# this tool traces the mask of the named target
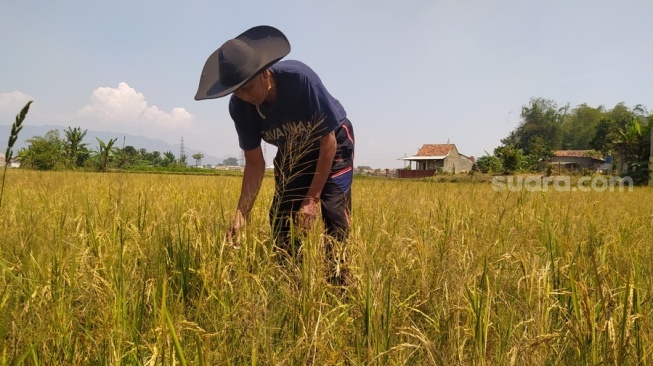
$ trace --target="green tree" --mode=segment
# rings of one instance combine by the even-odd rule
[[[488,154],[477,158],[476,165],[479,171],[483,173],[499,173],[504,171],[503,166],[501,160],[497,157],[493,155]]]
[[[19,150],[17,155],[20,159],[21,163],[21,167],[30,167],[30,168],[34,167],[33,163],[34,151],[29,149],[25,147],[20,149]]]
[[[170,151],[168,151],[163,154],[163,159],[162,166],[166,167],[171,165],[175,163],[176,159],[174,153]]]
[[[154,166],[157,167],[162,165],[162,156],[160,152],[158,151],[153,151],[151,152],[146,154],[145,158]]]
[[[106,171],[108,167],[109,162],[114,153],[114,148],[113,146],[117,140],[117,138],[111,139],[106,143],[98,138],[96,138],[99,144],[98,157],[99,155],[99,169],[102,171]]]
[[[522,168],[523,154],[521,150],[514,146],[502,146],[495,149],[494,153],[500,160],[504,170],[504,174],[512,174],[518,171]]]
[[[44,137],[36,136],[27,140],[29,144],[26,151],[21,151],[21,157],[26,156],[24,163],[30,164],[27,166],[33,168],[40,170],[51,170],[57,168],[62,168],[65,164],[65,143],[60,137],[58,130],[49,130]]]
[[[613,119],[608,117],[603,117],[598,123],[594,131],[594,135],[590,141],[590,147],[595,150],[602,152],[604,156],[611,155],[614,149],[614,145],[611,137],[618,133],[618,125]]]
[[[200,153],[196,153],[192,155],[193,159],[195,159],[196,162],[196,166],[200,166],[201,165],[201,161],[204,157],[204,154]]]
[[[234,157],[230,157],[228,158],[223,160],[223,165],[230,166],[237,166],[238,164],[238,159]]]
[[[126,145],[122,150],[125,154],[131,157],[136,158],[139,156],[139,151],[134,147],[130,145]]]
[[[64,131],[65,137],[65,152],[69,165],[75,167],[80,167],[84,165],[85,161],[89,156],[89,152],[87,148],[88,144],[86,143],[82,143],[83,138],[87,135],[87,130],[82,131],[80,127],[73,128],[69,127]]]
[[[619,122],[621,126],[623,126],[634,117],[634,114],[623,102],[616,105],[607,113],[607,117],[614,121]]]
[[[138,163],[140,156],[139,152],[134,146],[128,145],[120,149],[115,149],[114,160],[117,167],[123,169],[128,169],[132,167]]]
[[[559,109],[554,101],[541,98],[535,98],[530,101],[529,106],[523,106],[521,114],[522,122],[515,131],[512,138],[516,143],[515,148],[524,149],[524,154],[531,154],[527,149],[533,137],[538,136],[545,142],[550,150],[556,150],[561,148],[563,135],[562,124],[565,118],[568,107],[567,105]],[[503,141],[505,145],[509,145]]]
[[[652,117],[644,106],[638,104],[630,109],[622,103],[615,105],[613,109],[607,110],[602,106],[594,108],[582,103],[570,111],[568,105],[558,108],[555,102],[541,98],[533,98],[528,105],[522,108],[520,125],[501,141],[502,145],[495,150],[495,155],[502,161],[504,169],[510,171],[517,161],[521,169],[541,169],[555,150],[563,149],[570,150],[585,150],[594,149],[601,152],[603,156],[612,156],[621,162],[621,170],[628,170],[632,175],[643,170],[636,168],[643,164],[644,135],[649,126],[648,122]],[[514,152],[520,150],[521,154]]]
[[[581,104],[572,110],[571,113],[567,114],[562,125],[562,147],[566,149],[577,150],[586,150],[591,148],[591,142],[600,123],[605,117],[605,111],[603,106],[594,109],[586,104]]]
[[[621,174],[632,178],[635,184],[647,184],[649,176],[649,170],[648,165],[651,148],[651,132],[653,128],[653,115],[648,120],[642,123],[636,116],[630,122],[618,131],[613,138],[614,147],[616,151],[626,167],[626,171]]]
[[[553,151],[561,148],[564,135],[563,124],[567,117],[569,106],[558,107],[554,101],[541,98],[532,98],[528,106],[523,107],[521,113],[522,120],[517,128],[511,132],[507,137],[501,140],[502,145],[495,150],[495,156],[501,161],[501,165],[504,171],[511,173],[521,169],[538,170],[545,166],[544,162],[553,155]]]
[[[553,156],[553,151],[549,147],[545,140],[539,136],[533,136],[528,143],[527,147],[523,150],[528,151],[528,154],[525,154],[523,158],[523,168],[533,171],[538,171],[545,167],[546,162]]]

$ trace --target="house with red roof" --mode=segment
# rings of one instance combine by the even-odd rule
[[[418,151],[416,155],[404,157],[397,159],[407,162],[410,169],[397,170],[397,174],[399,178],[417,178],[433,176],[436,172],[457,173],[461,173],[471,171],[475,161],[474,157],[469,157],[464,155],[459,152],[455,144],[424,144]]]

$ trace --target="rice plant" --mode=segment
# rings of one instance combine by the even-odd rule
[[[30,105],[34,101],[29,101],[23,108],[20,113],[16,116],[15,121],[12,125],[12,127],[4,159],[4,165],[2,181],[0,189],[0,209],[2,206],[2,200],[4,193],[5,184],[7,171],[8,166],[11,164],[11,160],[13,156],[13,148],[16,141],[17,141],[18,135],[23,126],[23,122],[29,110]]]
[[[515,365],[649,364],[653,340],[651,292],[653,267],[651,188],[637,188],[632,192],[494,192],[489,185],[377,179],[355,179],[350,254],[353,281],[344,291],[326,281],[324,242],[320,228],[306,233],[302,262],[281,261],[273,247],[268,215],[273,188],[272,178],[265,177],[239,248],[228,246],[224,240],[238,196],[240,177],[21,171],[12,172],[12,184],[7,186],[0,228],[0,364],[23,365],[51,364],[224,365]]]

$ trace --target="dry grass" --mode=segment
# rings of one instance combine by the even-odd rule
[[[318,230],[308,237],[302,266],[279,262],[271,249],[267,213],[272,193],[272,180],[266,177],[260,197],[253,210],[245,244],[237,251],[223,246],[223,238],[238,197],[240,178],[223,177],[11,171],[0,218],[0,364],[23,365],[51,364],[236,365],[452,365],[457,364],[500,365],[650,364],[653,333],[651,326],[651,273],[653,260],[652,189],[643,187],[630,193],[494,192],[488,184],[463,184],[385,180],[361,180],[354,183],[354,221],[350,245],[356,282],[345,292],[327,285],[322,267],[323,255]]]

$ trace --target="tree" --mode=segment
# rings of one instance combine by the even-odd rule
[[[533,136],[530,140],[527,146],[524,150],[530,152],[524,155],[523,164],[523,168],[530,170],[539,170],[544,167],[545,162],[549,160],[549,158],[553,156],[553,153],[543,138],[539,136]]]
[[[137,164],[138,160],[140,156],[139,152],[134,146],[128,145],[120,149],[116,149],[114,157],[115,157],[117,167],[123,169],[127,169]]]
[[[529,143],[533,137],[538,136],[545,141],[549,149],[554,150],[560,149],[562,144],[562,124],[568,108],[568,105],[559,109],[554,101],[541,98],[535,98],[530,100],[530,105],[522,108],[521,116],[522,120],[520,126],[516,129],[513,137],[516,141],[516,148],[524,149],[524,154],[531,153],[527,149]]]
[[[500,160],[504,170],[504,174],[512,174],[521,169],[523,160],[523,154],[521,150],[513,146],[502,146],[495,149],[494,153]]]
[[[33,160],[34,162],[33,156],[34,158],[34,151],[29,149],[30,148],[20,148],[17,155],[20,159],[21,163],[21,167],[34,167]]]
[[[498,173],[503,172],[503,166],[500,159],[496,156],[487,154],[487,155],[478,158],[476,164],[479,171],[483,173]]]
[[[147,153],[145,157],[152,165],[153,166],[157,167],[162,165],[162,156],[160,152],[158,151],[152,151],[151,153]]]
[[[134,147],[130,145],[126,145],[122,150],[128,156],[136,158],[139,154],[139,151]]]
[[[613,119],[604,117],[598,123],[594,131],[594,135],[590,141],[590,147],[598,151],[602,152],[604,156],[612,155],[611,154],[614,148],[613,143],[611,137],[615,135],[618,131],[618,125]]]
[[[238,159],[234,157],[230,157],[228,158],[223,160],[223,165],[230,166],[237,166],[238,164]]]
[[[174,153],[170,151],[168,151],[163,154],[163,159],[162,166],[166,167],[167,166],[174,164],[176,159]]]
[[[626,166],[626,170],[623,175],[631,177],[635,184],[646,184],[649,177],[649,170],[648,165],[651,147],[651,132],[653,128],[653,115],[647,121],[640,123],[639,119],[635,117],[625,126],[619,130],[613,138],[615,149]]]
[[[193,159],[195,159],[196,163],[196,166],[200,166],[201,164],[201,160],[203,159],[204,155],[201,153],[196,153],[192,155]]]
[[[521,169],[536,170],[540,169],[548,158],[553,155],[553,151],[561,148],[564,135],[563,125],[567,117],[568,105],[558,108],[555,102],[541,98],[532,98],[528,106],[523,107],[521,113],[522,123],[505,138],[501,140],[502,145],[495,150],[495,155],[501,162],[501,166],[508,174]]]
[[[36,136],[27,140],[29,144],[26,151],[22,149],[19,155],[26,158],[24,163],[29,164],[26,166],[41,170],[50,170],[64,166],[64,155],[65,157],[64,149],[65,143],[60,137],[58,130],[49,130],[44,137]]]
[[[89,152],[87,148],[86,149],[87,143],[82,143],[83,138],[87,135],[87,130],[81,131],[80,127],[73,128],[69,127],[64,132],[66,140],[65,141],[65,152],[69,164],[74,167],[79,167],[83,166],[85,161],[89,156]]]
[[[112,156],[114,152],[113,146],[117,140],[117,138],[111,139],[106,143],[98,138],[96,138],[99,144],[99,148],[98,152],[100,161],[99,169],[102,171],[106,171],[108,166],[109,161]]]
[[[623,103],[618,103],[614,108],[607,113],[607,117],[619,123],[623,126],[634,117],[634,113]]]
[[[517,164],[522,169],[540,169],[544,166],[543,162],[556,150],[562,149],[571,150],[586,150],[593,149],[601,152],[602,157],[612,156],[615,161],[619,160],[619,170],[627,170],[629,175],[642,175],[647,158],[645,154],[646,147],[650,145],[650,137],[647,144],[645,136],[652,123],[650,114],[644,106],[638,105],[630,109],[622,103],[615,105],[613,109],[607,110],[602,106],[594,108],[582,103],[569,112],[569,105],[559,108],[553,101],[540,98],[533,98],[528,105],[522,108],[520,125],[501,141],[502,145],[495,150],[495,154],[502,162],[506,171],[514,170],[511,166]]]
[[[591,142],[594,137],[597,128],[600,122],[604,119],[605,113],[603,105],[596,108],[589,107],[587,104],[581,104],[572,110],[566,117],[562,126],[562,147],[567,149],[578,150],[586,150],[591,148]]]

